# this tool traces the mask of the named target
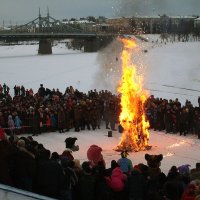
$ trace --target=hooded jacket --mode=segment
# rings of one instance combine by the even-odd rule
[[[118,192],[123,191],[123,190],[125,186],[125,178],[126,180],[125,176],[120,168],[121,167],[116,167],[112,172],[112,173],[111,177],[107,179],[107,183],[110,188],[115,192]]]

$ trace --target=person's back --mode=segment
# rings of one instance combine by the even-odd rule
[[[35,174],[35,166],[36,168],[35,156],[25,148],[25,143],[23,140],[19,140],[17,144],[17,148],[11,159],[11,162],[13,166],[12,169],[12,176],[14,184],[16,187],[22,189],[32,191],[32,184],[33,178]]]
[[[79,182],[79,199],[82,200],[95,200],[95,189],[96,179],[92,172],[92,170],[89,165],[90,165],[89,162],[83,162],[82,167],[83,168],[83,172],[80,177]]]
[[[108,179],[107,180],[108,186],[115,192],[120,192],[124,190],[126,177],[125,178],[126,174],[125,176],[122,171],[119,167],[115,167],[117,168],[113,169],[111,177]]]
[[[37,186],[38,191],[40,194],[55,198],[59,198],[59,194],[64,184],[64,174],[62,168],[59,164],[58,162],[51,160],[45,159],[41,161],[40,161],[38,170],[37,179]]]
[[[190,180],[192,181],[196,179],[200,180],[200,163],[196,163],[196,168],[195,169],[191,169],[190,176]]]
[[[129,174],[133,167],[132,162],[129,158],[128,160],[127,156],[128,155],[127,151],[123,151],[121,154],[121,158],[116,162],[119,164],[120,168],[123,172],[124,173]]]
[[[146,189],[146,182],[144,177],[140,171],[136,169],[134,169],[131,173],[129,177],[128,176],[127,185],[126,184],[128,192],[129,199],[138,200],[144,200]]]

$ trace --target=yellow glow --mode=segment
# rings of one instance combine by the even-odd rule
[[[124,46],[121,57],[122,63],[122,73],[123,73],[118,91],[121,95],[121,112],[119,118],[120,123],[124,129],[123,133],[117,148],[121,150],[136,151],[145,150],[148,145],[149,133],[148,129],[149,127],[149,123],[146,119],[144,109],[144,104],[148,96],[148,92],[143,89],[143,77],[138,75],[137,74],[137,66],[133,65],[131,58],[133,49],[137,47],[136,41],[132,40],[124,39],[120,39]]]

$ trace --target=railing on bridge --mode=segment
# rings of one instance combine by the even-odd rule
[[[39,16],[33,20],[27,23],[26,24],[13,26],[6,30],[1,30],[1,32],[8,33],[12,32],[13,33],[81,33],[88,32],[90,31],[82,28],[81,28],[79,24],[67,24],[50,16],[48,12],[46,17],[42,17],[39,11]]]
[[[52,52],[51,44],[53,39],[71,39],[76,40],[76,43],[79,43],[83,47],[85,52],[94,52],[107,45],[112,39],[118,35],[118,32],[101,31],[90,28],[83,28],[78,24],[66,24],[52,17],[51,17],[48,12],[46,17],[42,17],[39,11],[39,16],[35,19],[23,25],[17,26],[13,26],[10,30],[6,30],[0,31],[0,41],[9,43],[28,40],[39,40],[39,47],[38,54],[51,54]]]

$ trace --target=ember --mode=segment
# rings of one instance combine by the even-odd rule
[[[137,151],[146,150],[152,147],[148,145],[149,135],[149,130],[148,132],[149,123],[146,119],[144,108],[144,104],[148,96],[148,92],[143,89],[143,77],[137,73],[137,67],[131,63],[132,53],[133,49],[137,47],[137,43],[133,40],[127,39],[119,39],[124,45],[121,58],[122,62],[122,76],[118,90],[121,95],[121,112],[119,118],[120,123],[124,130],[122,136],[118,145],[116,151],[128,150],[129,151]]]

